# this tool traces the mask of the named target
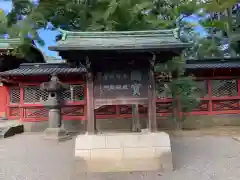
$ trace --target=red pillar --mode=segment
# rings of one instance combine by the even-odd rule
[[[20,86],[20,103],[19,107],[20,113],[20,120],[23,121],[24,119],[24,110],[23,106],[24,102],[24,87],[22,86]]]
[[[9,103],[9,97],[8,90],[7,86],[6,86],[1,83],[0,86],[0,117],[7,116],[7,112]]]
[[[208,105],[209,106],[208,109],[210,115],[212,112],[212,99],[211,101],[212,95],[212,80],[207,80],[207,87],[209,100]]]

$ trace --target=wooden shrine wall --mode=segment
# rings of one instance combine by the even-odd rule
[[[48,120],[48,109],[43,106],[48,96],[47,92],[40,89],[40,84],[38,83],[32,84],[24,83],[17,87],[16,86],[8,87],[8,92],[7,115],[9,119],[19,119],[23,121],[41,121]],[[68,84],[70,85],[69,89],[61,93],[61,98],[64,102],[64,106],[62,109],[62,115],[64,120],[86,120],[86,110],[85,87],[85,82],[74,82]]]
[[[196,81],[198,97],[201,99],[200,105],[188,114],[197,115],[206,115],[229,114],[236,114],[240,113],[240,78],[227,76],[219,76],[217,77],[198,77]],[[128,118],[132,117],[132,109],[131,105],[113,105],[111,106],[103,106],[99,108],[96,112],[99,118]],[[158,89],[156,91],[156,112],[157,116],[167,116],[171,115],[172,111],[172,99],[171,94],[166,91],[164,92]],[[139,105],[139,112],[141,116],[147,117],[148,112],[148,108],[145,106]]]
[[[240,78],[236,77],[219,76],[217,77],[197,77],[197,87],[199,95],[201,98],[201,103],[198,107],[189,114],[198,115],[232,114],[240,113]],[[43,105],[48,95],[39,88],[39,83],[31,84],[24,83],[17,87],[8,87],[8,93],[5,93],[6,101],[6,106],[1,107],[2,111],[6,109],[8,119],[20,119],[24,121],[38,121],[47,120],[48,111]],[[85,82],[68,82],[70,86],[69,90],[63,92],[61,96],[65,103],[62,111],[63,119],[66,120],[86,120],[86,91]],[[117,105],[106,105],[100,106],[95,110],[97,119],[122,118],[132,118],[132,106],[129,104],[121,104]],[[156,90],[157,97],[155,100],[157,108],[156,111],[157,116],[166,116],[171,115],[172,109],[172,99],[170,94],[162,91]],[[139,111],[141,117],[148,117],[148,110],[147,106],[143,104],[144,105],[139,105]],[[106,89],[110,88],[110,85],[106,84],[105,83]],[[117,90],[118,83],[113,86]],[[121,84],[122,89],[125,84]],[[145,96],[144,91],[140,91]],[[131,85],[127,86],[131,88]],[[3,89],[7,89],[4,86]]]
[[[201,100],[200,106],[195,109],[188,114],[197,115],[205,115],[228,114],[233,114],[240,113],[240,79],[235,78],[231,77],[216,77],[212,78],[200,78],[196,81],[197,87],[198,96]],[[167,116],[171,114],[172,110],[172,100],[171,95],[163,93],[158,92],[156,101],[157,111],[157,116]]]

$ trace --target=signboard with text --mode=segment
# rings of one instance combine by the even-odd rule
[[[136,70],[136,71],[132,70],[134,71],[117,72],[113,72],[115,71],[109,72],[97,73],[97,75],[94,82],[94,92],[95,98],[119,99],[124,98],[146,98],[148,95],[148,75],[147,71],[140,71]]]

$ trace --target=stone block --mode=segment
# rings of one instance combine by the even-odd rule
[[[113,134],[90,135],[79,135],[76,139],[75,154],[80,171],[95,172],[110,172],[133,171],[137,171],[168,170],[172,170],[172,157],[170,139],[168,134],[164,133],[111,133]],[[90,154],[90,160],[89,157],[89,152]]]
[[[5,138],[13,136],[16,134],[19,134],[24,132],[24,128],[22,124],[16,123],[14,125],[14,121],[13,123],[10,123],[6,122],[6,124],[3,120],[3,122],[0,122],[1,123],[0,126],[0,139],[3,138]]]
[[[151,159],[155,158],[155,148],[153,147],[146,147],[144,148],[140,147],[138,148],[124,148],[123,153],[123,158],[126,159]]]
[[[89,152],[91,152],[91,160],[121,160],[123,157],[123,149],[93,149]]]
[[[165,147],[169,147],[170,145],[170,140],[168,134],[164,133],[165,132],[161,132],[159,133],[142,133],[130,134],[126,134],[124,139],[122,139],[122,146],[125,147],[160,147],[158,146]]]
[[[171,146],[170,141],[169,135],[168,134],[164,132],[159,132],[161,133],[147,133],[147,135],[143,136],[141,136],[141,142],[145,142],[145,147],[150,147],[148,146],[155,147],[167,147]]]
[[[81,161],[76,161],[75,164],[75,168],[78,173],[95,172],[106,173],[113,172],[111,173],[120,172],[125,172],[144,171],[158,171],[163,167],[162,162],[158,159],[145,159],[144,161],[141,159],[133,159],[129,160],[127,159],[124,159],[115,161],[109,160],[101,160]]]
[[[106,136],[106,148],[114,149],[115,148],[122,148],[122,140],[123,142],[122,136],[113,135],[110,135]]]
[[[80,161],[81,160],[90,160],[91,159],[91,155],[90,150],[76,150],[75,153],[75,157],[81,157]]]
[[[102,149],[106,148],[106,137],[103,135],[92,135],[84,134],[86,135],[81,135],[77,136],[75,145],[75,149],[89,150],[92,149]]]

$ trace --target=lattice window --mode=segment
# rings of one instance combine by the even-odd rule
[[[20,88],[18,87],[11,87],[10,90],[10,103],[12,104],[16,103],[20,103]]]
[[[213,80],[212,83],[212,95],[213,97],[230,96],[236,96],[238,91],[237,88],[237,80]]]
[[[27,86],[29,87],[24,87],[24,103],[41,103],[47,100],[48,98],[48,93],[45,91],[40,89],[40,87],[36,86]]]
[[[61,96],[61,100],[68,101],[76,101],[83,100],[84,98],[84,85],[70,85],[70,88],[61,93],[60,98]]]
[[[84,85],[71,85],[72,93],[72,100],[75,101],[83,100],[84,98]]]
[[[196,81],[196,91],[195,92],[197,96],[198,97],[202,98],[207,96],[208,94],[207,86],[207,82],[205,81]]]
[[[71,93],[70,88],[66,90],[61,92],[60,97],[61,100],[66,101],[71,101],[72,100],[71,97]]]

